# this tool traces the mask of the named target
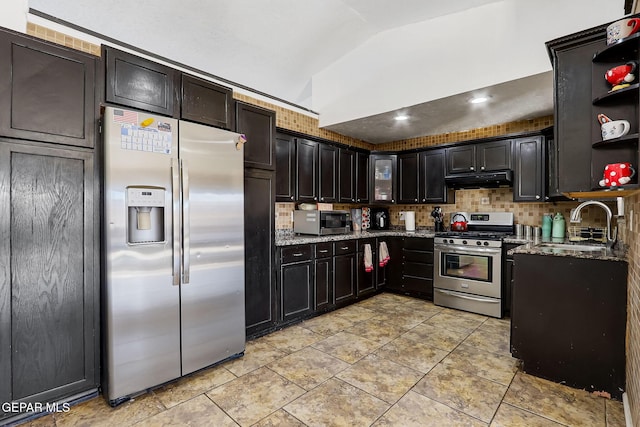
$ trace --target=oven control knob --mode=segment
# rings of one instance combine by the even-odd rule
[[[468,241],[464,240],[461,242],[466,245],[468,243],[466,242]]]
[[[489,246],[489,242],[487,241],[485,241],[484,244],[484,246]]]
[[[455,243],[454,242],[453,239],[450,239],[449,242],[451,244]]]
[[[476,241],[476,245],[480,246],[482,243],[480,241]]]

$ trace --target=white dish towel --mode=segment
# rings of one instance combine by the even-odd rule
[[[372,250],[370,244],[365,244],[364,247],[364,263],[365,271],[368,272],[372,272],[373,270]]]
[[[387,264],[390,259],[390,258],[386,242],[380,242],[379,247],[379,267],[383,267]]]

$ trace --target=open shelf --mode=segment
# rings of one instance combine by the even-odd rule
[[[605,140],[598,141],[593,143],[592,146],[594,148],[610,148],[622,144],[628,144],[637,143],[640,136],[639,132],[632,134],[628,134],[622,137]]]
[[[640,38],[640,33],[636,33],[613,44],[608,46],[600,52],[596,52],[593,57],[593,62],[605,62],[618,60],[625,61],[629,55],[629,59],[633,59],[637,57],[638,41]]]
[[[572,199],[612,199],[618,197],[625,197],[633,195],[640,192],[640,187],[636,184],[632,185],[626,186],[624,188],[620,189],[611,190],[607,189],[595,189],[591,191],[579,192],[568,192],[562,194]]]
[[[638,90],[640,87],[640,83],[635,83],[628,87],[607,93],[601,96],[594,99],[593,102],[594,105],[599,104],[603,104],[610,101],[622,99],[626,97],[638,97]]]

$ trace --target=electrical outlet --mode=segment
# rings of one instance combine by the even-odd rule
[[[490,203],[490,198],[488,197],[482,197],[481,200],[481,205],[489,205]]]
[[[629,217],[629,231],[633,231],[633,225],[634,211],[632,210],[630,210]]]
[[[294,219],[294,213],[295,212],[291,211],[291,220],[293,223]]]
[[[405,211],[401,211],[400,213],[399,211],[399,219],[400,221],[404,221],[405,219]]]

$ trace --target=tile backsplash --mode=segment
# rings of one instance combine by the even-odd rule
[[[392,226],[401,226],[405,223],[399,220],[399,212],[404,211],[416,211],[416,227],[433,227],[433,221],[430,215],[434,206],[440,206],[444,213],[445,225],[449,224],[450,216],[453,212],[513,212],[516,223],[534,226],[541,226],[543,214],[562,212],[568,226],[572,225],[568,222],[571,209],[576,207],[580,202],[571,201],[552,203],[513,203],[513,193],[511,188],[498,188],[496,189],[481,189],[457,190],[455,196],[456,204],[418,205],[392,205],[388,206]],[[606,226],[606,215],[601,208],[594,206],[587,206],[581,212],[582,221],[581,226],[602,227]],[[292,229],[291,213],[295,208],[295,203],[276,203],[276,230]],[[348,209],[361,207],[361,205],[334,204],[334,209]],[[610,207],[615,214],[615,204],[611,204]],[[489,204],[482,204],[483,199],[488,199]]]

